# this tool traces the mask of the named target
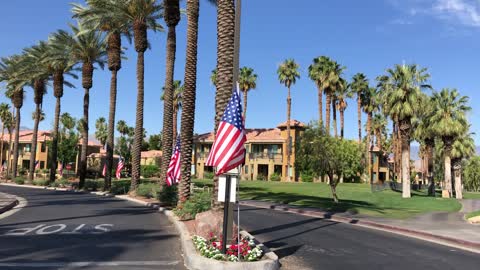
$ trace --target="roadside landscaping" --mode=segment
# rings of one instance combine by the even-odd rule
[[[371,192],[370,185],[362,184],[343,183],[338,185],[337,190],[340,201],[337,205],[333,201],[330,190],[328,185],[323,183],[292,183],[257,181],[242,181],[240,185],[240,200],[257,200],[294,205],[298,206],[319,208],[326,211],[339,212],[347,212],[360,215],[379,217],[401,219],[409,218],[418,214],[437,211],[446,212],[458,212],[461,208],[461,204],[455,199],[445,199],[438,197],[428,197],[426,191],[412,191],[412,199],[401,199],[401,193],[390,190],[386,190],[379,192]],[[212,186],[212,180],[194,180],[195,185],[200,187],[205,186]],[[466,193],[470,196],[477,196],[477,194]]]
[[[480,210],[472,212],[471,212],[467,214],[466,214],[465,218],[468,219],[475,217],[480,217]]]

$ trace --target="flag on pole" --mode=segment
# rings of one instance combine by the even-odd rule
[[[39,160],[36,160],[35,163],[35,170],[41,169],[40,168],[40,164]]]
[[[176,145],[169,164],[167,172],[167,177],[166,182],[168,186],[172,186],[172,185],[177,183],[180,181],[181,171],[181,165],[180,160],[181,162],[180,151],[180,137],[178,137],[177,140]]]
[[[107,172],[106,164],[105,162],[102,172],[102,176],[106,176],[106,170]]]
[[[117,165],[116,174],[116,178],[119,179],[121,178],[121,172],[124,166],[124,161],[122,157],[121,158],[120,156],[119,161]]]
[[[205,164],[207,166],[213,166],[217,167],[216,175],[224,173],[245,163],[245,148],[244,144],[246,139],[242,114],[242,109],[238,86],[237,84],[237,90],[234,91],[220,122],[212,148]]]
[[[4,172],[2,171],[6,170],[7,161],[4,161],[0,169],[0,172]]]

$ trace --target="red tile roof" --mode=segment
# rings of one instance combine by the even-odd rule
[[[162,151],[160,150],[150,150],[148,151],[142,151],[141,154],[141,158],[148,158],[161,157],[162,155]]]
[[[272,128],[268,129],[246,129],[247,143],[254,142],[277,142],[282,143],[286,140],[281,136],[281,130],[277,128]],[[196,137],[194,141],[203,142],[214,142],[214,136],[213,131],[209,133],[202,134]]]
[[[305,124],[297,120],[293,119],[291,119],[290,122],[290,127],[299,127],[304,128],[305,126]],[[285,128],[287,127],[287,123],[286,121],[282,123],[277,126],[277,128]]]

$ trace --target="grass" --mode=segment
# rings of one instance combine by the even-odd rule
[[[480,216],[480,210],[472,212],[469,213],[465,216],[466,218],[467,219],[478,216]]]
[[[254,181],[242,181],[240,187],[240,199],[247,199],[267,201],[281,203],[287,203],[292,205],[321,208],[327,211],[356,213],[360,215],[379,217],[402,219],[408,218],[423,213],[436,211],[449,212],[455,212],[461,210],[461,205],[456,199],[447,199],[428,197],[425,192],[412,191],[412,198],[408,199],[402,199],[400,192],[388,190],[372,193],[369,185],[345,183],[338,185],[337,191],[340,201],[337,205],[333,202],[329,186],[322,183],[292,183],[276,182]],[[212,180],[193,180],[197,186],[212,185]]]
[[[464,192],[464,199],[480,199],[480,192]]]

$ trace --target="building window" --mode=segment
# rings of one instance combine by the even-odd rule
[[[44,161],[40,161],[40,167],[41,169],[45,168],[45,162]]]
[[[43,142],[41,144],[41,152],[45,152],[46,150],[46,144],[47,143]]]
[[[25,144],[24,148],[24,152],[28,153],[31,152],[31,144]]]
[[[248,174],[248,166],[244,166],[245,174]]]

